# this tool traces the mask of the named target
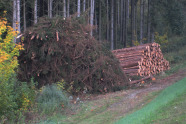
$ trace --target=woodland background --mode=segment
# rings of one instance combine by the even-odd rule
[[[186,26],[185,27],[186,1],[184,0],[121,0],[0,0],[0,11],[7,10],[8,12],[7,16],[9,21],[12,25],[15,30],[16,24],[18,24],[18,31],[23,32],[29,27],[37,23],[39,18],[43,16],[47,16],[51,18],[57,16],[61,16],[65,18],[75,14],[78,16],[76,17],[84,16],[84,21],[92,26],[94,25],[95,30],[90,33],[94,36],[100,41],[106,40],[110,42],[109,46],[111,50],[130,46],[134,46],[137,42],[140,43],[153,42],[156,35],[162,35],[166,34],[170,37],[184,35]]]

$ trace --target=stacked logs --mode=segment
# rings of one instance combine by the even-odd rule
[[[145,44],[133,47],[114,50],[112,52],[115,56],[120,62],[120,64],[124,72],[129,75],[132,76],[138,75],[139,76],[145,76],[153,74],[156,74],[169,69],[169,62],[163,58],[163,55],[160,48],[160,45],[156,43],[147,43],[149,44]]]

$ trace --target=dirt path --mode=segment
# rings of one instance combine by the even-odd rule
[[[157,79],[155,82],[145,84],[143,87],[134,89],[125,90],[112,93],[110,93],[103,95],[96,95],[98,96],[92,95],[84,97],[84,100],[82,100],[84,104],[85,105],[89,104],[89,107],[93,110],[85,112],[86,111],[75,118],[75,119],[71,118],[73,120],[72,122],[76,123],[77,119],[81,119],[77,122],[80,123],[85,123],[87,122],[83,120],[92,120],[97,119],[101,122],[95,122],[98,123],[102,123],[102,119],[105,123],[112,123],[119,119],[127,114],[129,114],[141,108],[148,103],[154,98],[158,95],[158,92],[170,85],[180,80],[185,77],[186,77],[186,70],[181,70],[169,76],[161,79]],[[106,108],[102,106],[106,106],[104,104],[107,104]],[[78,114],[78,111],[76,111],[75,114]],[[107,112],[108,113],[110,114],[106,116]],[[104,119],[108,119],[108,122],[106,120]],[[161,77],[163,76],[158,76]],[[90,115],[88,116],[85,115]]]

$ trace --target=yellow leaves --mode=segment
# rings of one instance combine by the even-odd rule
[[[16,69],[18,65],[17,56],[19,55],[19,51],[22,50],[23,50],[23,48],[22,44],[15,44],[13,41],[14,37],[16,37],[18,33],[18,31],[14,31],[12,27],[7,25],[7,19],[5,18],[0,18],[0,50],[0,82],[2,82],[6,81],[10,78],[13,73],[15,73],[15,69]],[[5,38],[1,36],[4,35],[5,37]],[[5,11],[4,13],[6,13]]]

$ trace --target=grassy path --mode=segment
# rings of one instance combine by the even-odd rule
[[[170,86],[163,90],[157,98],[156,98],[150,103],[143,108],[129,115],[115,123],[118,124],[140,124],[151,123],[157,119],[159,117],[157,116],[161,111],[162,113],[162,109],[167,105],[174,101],[175,99],[179,99],[180,95],[186,94],[186,77],[178,82]]]

